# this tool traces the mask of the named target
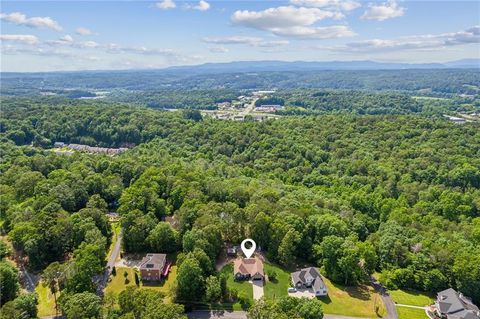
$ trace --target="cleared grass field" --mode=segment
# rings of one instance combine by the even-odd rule
[[[328,289],[328,296],[319,298],[322,303],[323,309],[326,314],[342,315],[347,316],[369,318],[379,318],[386,314],[384,305],[380,296],[376,293],[372,287],[365,285],[354,287],[345,287],[331,283],[328,279],[324,278]],[[290,272],[270,263],[264,263],[264,269],[266,273],[273,270],[277,273],[277,280],[273,282],[268,281],[263,288],[267,299],[272,299],[288,295],[287,287],[290,287]]]
[[[36,294],[37,292],[38,298],[38,306],[37,304],[38,316],[41,317],[48,316],[52,316],[56,314],[55,309],[55,300],[53,294],[51,294],[50,289],[46,286],[44,286],[41,281],[35,289]],[[59,294],[57,292],[57,301],[58,299]]]
[[[418,306],[424,307],[425,306],[431,305],[434,301],[433,297],[421,292],[406,290],[393,290],[388,292],[395,303],[400,304]]]
[[[399,318],[400,319],[429,319],[424,310],[420,309],[419,309],[398,306],[396,307]]]
[[[325,314],[332,314],[356,317],[373,318],[380,318],[386,314],[385,307],[381,298],[374,290],[372,287],[364,285],[352,287],[345,287],[331,283],[328,279],[324,278],[328,291],[328,296],[319,298],[322,303]]]
[[[264,271],[267,275],[273,271],[277,276],[276,280],[268,280],[264,286],[264,294],[267,299],[273,299],[289,295],[288,294],[288,289],[290,286],[290,272],[286,271],[283,269],[275,265],[267,263],[264,263]]]
[[[136,286],[135,281],[135,270],[131,268],[120,267],[116,269],[116,276],[110,276],[111,279],[107,285],[105,292],[112,292],[117,295],[128,287],[131,286]],[[171,288],[176,279],[177,273],[177,266],[173,265],[167,279],[161,282],[150,285],[145,285],[141,281],[139,287],[159,291],[163,293],[168,296]],[[128,275],[125,279],[124,273],[127,272]]]

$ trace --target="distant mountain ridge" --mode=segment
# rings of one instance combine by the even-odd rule
[[[412,64],[410,63],[378,62],[366,60],[364,61],[328,61],[324,62],[316,61],[295,61],[291,62],[285,61],[240,61],[221,63],[210,63],[194,65],[170,67],[166,69],[171,71],[180,70],[186,70],[204,72],[245,72],[268,71],[281,71],[336,70],[384,70],[407,69],[433,69],[456,68],[480,68],[480,59],[464,59],[442,63],[424,63]]]
[[[101,74],[113,72],[118,73],[128,73],[141,71],[156,73],[156,72],[179,73],[187,72],[200,74],[209,73],[261,72],[282,71],[336,71],[340,70],[351,71],[362,71],[420,69],[447,69],[451,68],[464,69],[480,69],[480,59],[464,59],[440,63],[411,63],[389,62],[379,62],[367,60],[361,61],[284,61],[276,60],[254,61],[239,61],[220,63],[208,63],[196,65],[189,65],[175,66],[159,69],[135,69],[113,70],[90,70],[68,71],[34,72],[0,72],[0,74],[8,75],[21,74],[44,74],[67,73],[80,73]]]

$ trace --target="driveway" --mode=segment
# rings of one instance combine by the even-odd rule
[[[263,280],[252,280],[253,293],[253,297],[255,300],[259,300],[260,299],[264,296],[264,292],[263,285],[264,285]]]
[[[288,295],[292,297],[301,298],[307,298],[311,299],[315,298],[315,294],[313,290],[314,289],[299,289],[295,292],[289,292]]]
[[[371,277],[371,283],[374,288],[380,295],[385,305],[386,310],[388,314],[382,319],[399,319],[395,304],[394,302],[387,292],[386,288],[382,286],[379,282],[374,279],[376,278]]]

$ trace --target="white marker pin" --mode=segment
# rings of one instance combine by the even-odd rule
[[[241,248],[246,258],[250,258],[253,254],[256,248],[256,244],[252,239],[246,238],[248,239],[243,240],[241,244]],[[251,245],[251,247],[250,248],[246,248],[245,244],[247,243],[248,241]]]

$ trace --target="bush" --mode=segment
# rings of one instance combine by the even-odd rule
[[[268,271],[267,272],[268,280],[274,282],[277,280],[277,275],[276,271],[272,270]]]

